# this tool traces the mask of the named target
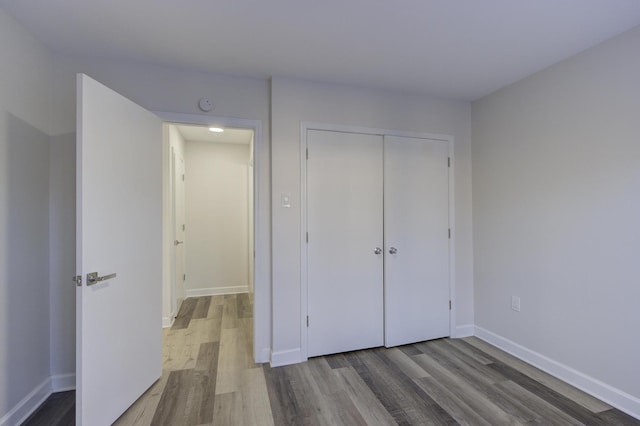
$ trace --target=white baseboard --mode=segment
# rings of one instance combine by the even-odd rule
[[[72,390],[75,390],[76,386],[76,377],[74,373],[70,373],[72,374],[67,374],[55,375],[51,377],[51,384],[52,392],[60,392]]]
[[[456,338],[460,338],[469,337],[474,335],[474,325],[472,324],[467,324],[463,325],[460,325],[456,326],[454,333],[456,333],[451,337]]]
[[[18,403],[6,414],[0,420],[0,426],[13,426],[22,424],[53,392],[61,392],[75,389],[75,374],[64,374],[60,375],[55,375],[48,378],[39,385]]]
[[[216,287],[196,289],[186,289],[186,298],[195,297],[207,296],[222,295],[232,294],[247,293],[248,291],[248,285],[241,286]]]
[[[172,326],[174,322],[175,318],[175,316],[176,315],[172,314],[168,317],[163,317],[162,320],[162,328],[168,328]]]
[[[475,326],[475,336],[548,373],[603,401],[608,404],[640,420],[640,399],[637,398],[585,374],[516,343],[510,340],[483,328]]]
[[[271,357],[270,366],[275,367],[293,364],[299,363],[303,361],[300,348],[293,349],[284,351],[272,352]]]
[[[256,357],[255,362],[258,363],[265,363],[270,362],[270,356],[271,352],[270,348],[263,348],[262,350],[256,351]]]
[[[19,402],[6,414],[0,419],[0,426],[13,426],[22,424],[52,393],[51,378],[48,378],[39,385]]]

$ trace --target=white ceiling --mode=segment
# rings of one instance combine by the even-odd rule
[[[0,0],[0,7],[16,18],[53,50],[66,53],[136,61],[177,68],[263,78],[283,76],[405,91],[463,100],[474,100],[640,24],[640,0],[268,0]]]
[[[185,141],[208,142],[238,144],[247,145],[251,143],[253,139],[253,130],[233,128],[225,128],[223,132],[219,133],[209,131],[208,127],[204,126],[185,125],[179,124],[174,124],[174,125],[180,133]]]

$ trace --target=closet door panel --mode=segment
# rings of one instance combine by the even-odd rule
[[[384,266],[385,346],[389,347],[449,336],[449,293],[448,146],[447,142],[436,140],[386,136],[384,140],[384,215],[385,257]]]
[[[307,137],[309,156],[307,163],[307,225],[309,240],[307,244],[308,266],[308,357],[379,346],[383,346],[383,253],[375,253],[376,247],[383,248],[383,141],[382,136],[326,131],[308,130]]]

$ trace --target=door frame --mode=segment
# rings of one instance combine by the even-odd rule
[[[253,147],[253,200],[254,244],[253,248],[254,254],[254,317],[253,325],[254,329],[254,362],[259,363],[269,362],[271,345],[270,336],[270,300],[269,277],[260,275],[258,266],[261,258],[269,254],[263,250],[264,243],[262,233],[263,227],[261,209],[263,208],[261,200],[261,166],[260,162],[263,142],[262,121],[238,118],[204,115],[175,113],[159,111],[153,111],[163,121],[163,125],[176,124],[229,127],[253,130],[254,134]],[[172,227],[169,211],[171,207],[170,186],[170,150],[169,139],[165,132],[163,139],[163,229],[165,230],[163,238],[163,287],[170,284],[170,271],[172,237],[173,233],[166,232]]]
[[[300,316],[301,332],[301,361],[308,360],[308,330],[307,326],[308,304],[308,248],[306,237],[308,229],[307,212],[307,130],[314,130],[366,134],[373,135],[406,137],[438,140],[447,142],[450,161],[448,172],[448,209],[449,225],[451,232],[451,237],[449,241],[449,293],[451,304],[451,308],[449,312],[449,335],[454,337],[456,328],[455,320],[456,316],[455,269],[455,197],[454,168],[455,164],[454,157],[454,137],[450,135],[405,131],[365,127],[303,121],[300,125],[300,149],[301,215],[300,219],[301,227],[300,237],[301,255],[300,263],[301,274],[300,279],[301,285]]]

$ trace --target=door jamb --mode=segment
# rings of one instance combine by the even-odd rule
[[[450,161],[448,172],[448,191],[449,195],[448,204],[449,209],[448,214],[451,237],[449,241],[449,295],[451,303],[449,314],[449,336],[456,336],[455,261],[455,213],[454,150],[454,137],[450,135],[394,130],[364,127],[302,121],[300,125],[300,187],[301,213],[300,221],[301,227],[300,238],[301,256],[300,260],[301,270],[300,280],[301,284],[300,316],[301,332],[301,361],[306,361],[308,357],[308,329],[307,325],[308,305],[308,248],[306,238],[308,229],[307,214],[307,134],[308,130],[315,130],[387,136],[392,136],[439,140],[447,142]]]

